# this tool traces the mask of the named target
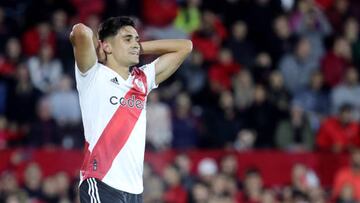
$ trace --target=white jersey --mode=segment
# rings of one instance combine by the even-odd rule
[[[76,81],[80,104],[84,128],[85,140],[85,149],[86,151],[83,165],[80,172],[81,182],[90,177],[99,179],[113,188],[134,194],[140,194],[143,190],[143,184],[142,180],[145,145],[146,117],[146,102],[148,93],[153,89],[157,87],[155,81],[155,61],[139,68],[135,67],[131,72],[127,80],[125,80],[114,71],[108,67],[97,62],[94,66],[85,73],[81,73],[76,65],[75,69]]]

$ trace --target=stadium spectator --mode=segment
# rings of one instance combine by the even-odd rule
[[[218,172],[218,166],[216,162],[213,158],[209,158],[207,157],[202,159],[198,162],[196,174],[198,177],[198,181],[199,181],[209,186],[211,183],[211,182],[217,174]]]
[[[237,134],[236,140],[234,142],[233,148],[238,151],[240,152],[243,151],[249,151],[254,149],[254,147],[256,139],[256,135],[254,131],[249,129],[241,129]]]
[[[164,170],[164,179],[166,186],[165,192],[163,198],[163,202],[166,203],[186,203],[187,201],[188,195],[186,190],[181,184],[181,176],[178,170],[175,166],[171,165],[168,165]]]
[[[203,12],[202,18],[201,25],[200,29],[192,33],[191,39],[194,45],[194,48],[202,53],[206,62],[212,62],[216,61],[221,44],[221,43],[227,35],[226,29],[218,17],[212,12],[207,10]]]
[[[248,28],[246,23],[242,21],[237,21],[232,25],[231,36],[225,46],[229,48],[233,54],[234,56],[234,60],[238,63],[247,67],[250,67],[254,62],[256,54],[255,46],[253,44],[248,38]]]
[[[171,146],[175,149],[188,149],[195,148],[197,145],[199,135],[197,117],[193,113],[191,101],[189,95],[184,92],[179,94],[178,94],[175,100],[175,107],[174,112],[172,118],[172,134],[173,136],[171,142]]]
[[[106,18],[119,15],[119,14],[123,15],[132,16],[140,16],[142,10],[141,8],[143,4],[142,5],[142,1],[138,0],[123,0],[119,1],[115,0],[107,0],[105,6],[105,10],[103,13],[103,17]]]
[[[42,197],[41,199],[46,202],[52,203],[59,202],[59,197],[57,194],[57,183],[55,177],[51,176],[44,178],[42,186]]]
[[[311,47],[309,39],[305,37],[301,37],[297,42],[294,49],[291,53],[285,55],[280,61],[278,67],[282,74],[284,79],[285,86],[289,92],[293,95],[298,91],[300,91],[305,88],[309,81],[312,73],[318,69],[318,62],[316,58],[311,53]]]
[[[53,118],[51,113],[51,109],[50,102],[48,98],[43,98],[38,102],[36,110],[36,119],[32,125],[31,126],[29,134],[27,136],[27,140],[30,146],[37,147],[50,147],[59,146],[61,141],[61,140],[56,122]]]
[[[251,72],[254,80],[256,84],[264,84],[264,85],[268,84],[269,76],[274,67],[273,64],[274,66],[271,56],[266,52],[260,52],[256,57],[255,61],[253,65],[250,69]]]
[[[4,52],[5,45],[9,38],[13,37],[17,37],[17,35],[19,31],[19,24],[12,18],[13,16],[8,15],[8,11],[7,13],[8,8],[0,5],[0,54],[3,54]]]
[[[279,118],[284,118],[288,116],[288,114],[290,107],[290,99],[291,99],[290,95],[286,89],[284,85],[284,81],[283,77],[280,72],[275,70],[270,73],[268,77],[269,82],[268,87],[268,99],[271,104],[276,108]]]
[[[232,83],[233,88],[234,92],[234,104],[236,108],[240,111],[243,111],[247,109],[252,104],[254,95],[254,87],[253,80],[249,71],[245,69],[244,69],[234,76]]]
[[[188,34],[189,34],[195,31],[200,28],[201,18],[201,13],[200,8],[201,0],[186,0],[178,11],[177,15],[174,21],[174,23],[175,27],[179,29]]]
[[[225,90],[229,90],[231,89],[232,77],[241,70],[241,65],[235,62],[233,58],[232,52],[228,49],[222,49],[219,54],[218,58],[218,62],[209,68],[208,75],[209,79],[210,87],[213,92],[217,94]]]
[[[190,201],[188,202],[193,203],[206,203],[209,201],[210,197],[210,190],[208,186],[204,183],[200,182],[197,182],[191,190],[191,194]]]
[[[353,109],[351,105],[345,104],[340,107],[339,112],[336,116],[331,116],[324,119],[319,130],[317,134],[316,142],[317,146],[320,150],[333,152],[336,153],[347,151],[354,147],[359,146],[359,124],[353,121],[352,116],[352,111]]]
[[[206,74],[207,76],[206,67],[204,64],[203,57],[201,53],[196,50],[192,52],[190,56],[190,60],[184,62],[183,66],[177,73],[182,83],[184,90],[188,92],[189,93],[194,104],[198,104],[202,105],[206,103],[206,99],[204,97],[205,90],[207,83],[207,81]]]
[[[193,164],[191,159],[185,154],[180,154],[175,157],[174,162],[175,167],[178,168],[179,172],[179,173],[181,176],[181,180],[182,184],[188,192],[189,191],[190,191],[193,186],[195,182],[195,178],[191,172],[191,171]]]
[[[347,68],[351,65],[351,49],[348,41],[347,40],[341,37],[339,37],[335,39],[332,50],[329,50],[323,58],[322,57],[321,64],[321,70],[324,76],[324,80],[326,85],[332,88],[341,83],[344,76]]]
[[[75,9],[77,16],[78,21],[84,22],[89,16],[94,15],[102,15],[104,11],[105,7],[105,2],[101,0],[68,0]]]
[[[0,201],[2,202],[6,202],[6,200],[10,198],[11,194],[18,197],[18,196],[22,196],[24,198],[22,199],[27,199],[27,193],[23,190],[21,189],[19,185],[16,177],[14,173],[10,171],[3,171],[0,177],[0,186],[1,184],[0,191]]]
[[[336,203],[356,203],[354,192],[354,189],[352,185],[350,184],[344,184],[340,192],[340,193],[336,199]]]
[[[260,171],[259,171],[255,168],[251,168],[246,171],[244,176],[243,193],[240,197],[240,202],[249,203],[260,203],[262,199],[263,189],[264,189],[262,177]]]
[[[355,18],[351,17],[346,20],[344,24],[343,35],[346,40],[350,43],[352,51],[352,61],[358,68],[358,72],[360,69],[359,67],[360,63],[360,51],[359,24],[357,20]]]
[[[277,124],[278,120],[276,112],[276,108],[268,101],[268,96],[265,88],[261,85],[256,85],[254,93],[254,101],[246,113],[246,123],[247,128],[255,130],[257,136],[256,140],[255,147],[262,148],[270,148],[274,146],[274,131]]]
[[[144,203],[153,203],[162,202],[163,200],[163,194],[165,190],[164,188],[164,184],[161,177],[159,176],[153,175],[147,179],[145,179],[144,186]]]
[[[171,111],[168,105],[160,100],[159,91],[153,91],[149,96],[147,108],[147,130],[146,139],[147,143],[150,148],[147,149],[152,150],[163,150],[167,149],[171,146],[171,142],[173,138],[172,130],[171,115]]]
[[[275,142],[278,148],[285,150],[301,152],[306,151],[310,151],[313,149],[314,141],[315,140],[314,135],[311,130],[309,122],[306,116],[302,107],[296,105],[292,105],[290,112],[290,118],[284,120],[279,123],[276,129],[275,136]]]
[[[63,75],[60,80],[56,87],[49,96],[50,103],[53,117],[60,126],[69,125],[76,125],[80,123],[81,115],[77,93],[73,88],[73,82],[71,77],[67,75]]]
[[[319,180],[315,172],[311,169],[305,165],[301,163],[296,163],[293,167],[291,173],[291,185],[293,192],[298,192],[304,194],[308,197],[308,192],[312,190],[319,187]]]
[[[7,105],[6,114],[10,124],[16,126],[15,128],[21,133],[28,133],[29,128],[35,117],[35,113],[36,105],[38,101],[42,94],[39,90],[32,85],[30,78],[29,71],[25,63],[21,63],[17,65],[16,72],[14,79],[10,81],[8,90],[7,95]]]
[[[333,30],[339,34],[340,34],[341,30],[342,30],[343,24],[346,19],[351,16],[352,13],[350,7],[349,0],[333,0],[333,4],[330,6],[326,12],[326,14],[333,28]]]
[[[329,93],[324,87],[324,81],[323,76],[321,72],[317,71],[312,74],[309,84],[303,91],[300,91],[295,94],[292,102],[296,105],[298,105],[303,108],[308,117],[310,124],[311,128],[315,133],[319,129],[322,118],[330,113],[330,100]]]
[[[230,155],[226,155],[223,157],[222,158],[220,162],[220,170],[219,172],[224,175],[225,175],[233,180],[237,181],[238,177],[238,163],[235,155],[228,154]]]
[[[6,43],[5,50],[5,54],[2,56],[0,56],[0,75],[3,77],[10,77],[14,75],[16,71],[16,67],[23,59],[22,52],[22,48],[18,39],[14,37],[13,38],[9,38]]]
[[[358,73],[356,69],[352,67],[349,67],[344,76],[344,82],[341,84],[332,89],[331,96],[331,107],[333,112],[338,112],[340,107],[345,104],[350,104],[353,108],[354,111],[352,113],[354,119],[358,121],[360,120],[360,91],[359,78]]]
[[[164,27],[172,23],[176,17],[178,10],[178,6],[175,0],[145,0],[143,1],[142,2],[142,15],[144,19],[144,20],[148,25],[158,27]]]
[[[22,37],[22,42],[23,46],[24,54],[29,57],[39,54],[41,52],[41,48],[44,44],[48,44],[50,49],[51,49],[52,53],[54,53],[56,49],[56,37],[55,33],[51,30],[51,26],[48,22],[44,21],[42,21],[32,28],[26,31]]]
[[[54,175],[55,183],[56,187],[57,185],[56,192],[60,200],[60,202],[66,202],[64,201],[70,202],[72,201],[74,197],[72,196],[74,195],[71,186],[71,182],[70,178],[66,172],[60,171],[58,173]]]
[[[40,167],[37,163],[33,162],[28,164],[24,172],[24,186],[23,188],[27,193],[30,199],[37,201],[41,200],[43,196],[42,190],[41,186],[42,188],[43,175]]]
[[[201,141],[206,147],[221,148],[227,147],[231,147],[231,143],[235,140],[237,133],[244,123],[240,120],[239,114],[234,105],[234,97],[230,91],[225,91],[220,94],[219,98],[218,105],[215,109],[208,110],[203,114],[205,124],[207,127],[205,134]]]
[[[43,44],[40,49],[38,56],[34,56],[29,59],[27,64],[29,69],[31,81],[32,81],[33,85],[44,93],[50,93],[55,87],[59,81],[61,77],[63,70],[62,65],[58,59],[54,58],[54,53],[49,44]]]
[[[8,127],[7,121],[6,117],[2,116],[0,116],[0,149],[4,149],[6,148],[8,144],[7,144],[9,139],[11,135],[9,132],[7,127]]]
[[[276,16],[282,13],[281,3],[280,1],[262,0],[256,0],[252,1],[249,1],[247,5],[246,9],[244,9],[244,19],[249,29],[249,36],[259,50],[262,51],[264,50],[264,46],[268,37],[270,33],[269,32],[272,27],[272,23]]]
[[[71,77],[67,75],[63,75],[60,80],[55,89],[48,95],[51,109],[51,113],[54,119],[59,127],[59,134],[62,134],[61,138],[62,146],[67,149],[76,148],[81,148],[83,144],[81,119],[81,114],[79,106],[79,100],[76,92],[73,87],[73,81]]]
[[[290,52],[293,48],[295,39],[295,35],[291,30],[289,21],[288,17],[284,15],[279,15],[281,16],[276,17],[273,22],[272,25],[272,32],[269,36],[268,42],[267,49],[270,54],[273,61],[275,67],[277,66],[279,61],[283,55]]]
[[[74,73],[73,69],[72,69],[74,58],[73,60],[72,48],[71,44],[68,39],[68,36],[71,30],[70,29],[69,21],[70,21],[68,14],[63,10],[58,10],[53,13],[52,18],[52,26],[56,36],[56,44],[57,44],[55,52],[55,56],[59,58],[64,68],[65,73],[73,75]]]
[[[318,7],[314,1],[302,0],[300,4],[308,4],[302,6],[305,6],[304,12],[299,16],[297,24],[295,24],[294,31],[303,37],[305,37],[309,40],[311,49],[310,53],[314,58],[319,59],[323,55],[325,50],[324,46],[323,39],[331,34],[332,30],[331,26],[322,10]]]
[[[338,199],[339,202],[345,202],[345,200],[356,201],[356,202],[360,200],[360,179],[358,175],[360,170],[360,148],[356,148],[351,151],[351,152],[349,165],[342,168],[336,173],[334,181],[332,196],[334,199]]]

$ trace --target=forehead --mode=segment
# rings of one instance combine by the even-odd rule
[[[118,32],[118,35],[122,37],[123,36],[131,35],[132,36],[137,37],[138,35],[138,34],[135,28],[131,26],[126,26],[121,28],[120,28]]]

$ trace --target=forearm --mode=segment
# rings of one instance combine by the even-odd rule
[[[180,52],[182,51],[187,52],[191,51],[192,47],[192,43],[190,40],[180,39],[170,39],[166,40],[157,40],[142,42],[140,43],[141,47],[141,54],[153,54],[160,55],[168,53],[176,52]]]

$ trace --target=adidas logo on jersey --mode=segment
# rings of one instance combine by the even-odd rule
[[[119,85],[119,83],[117,79],[117,77],[115,77],[110,80],[110,81],[118,85]]]

